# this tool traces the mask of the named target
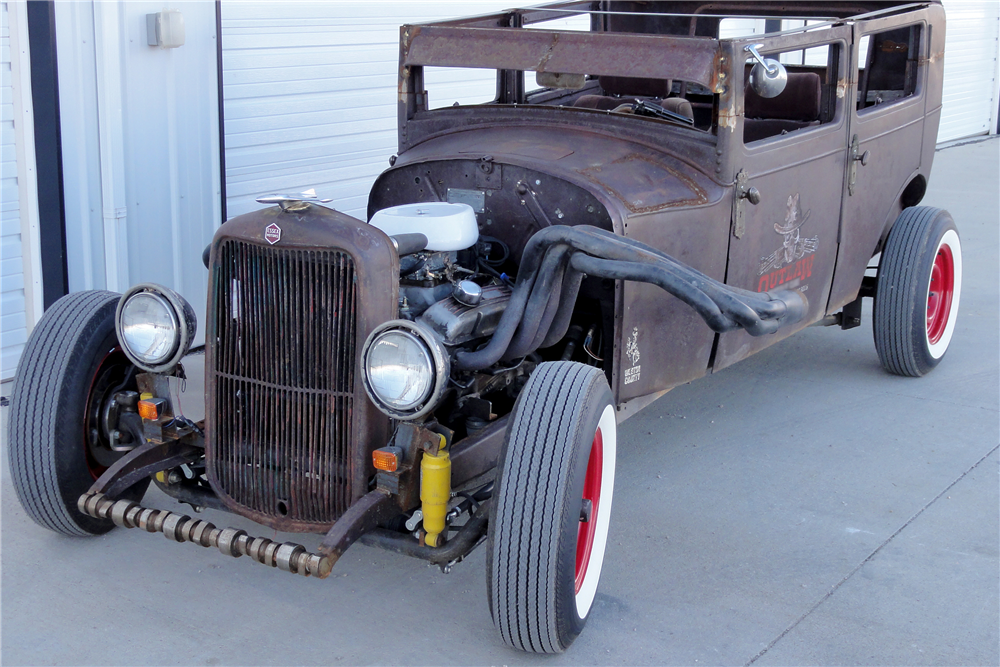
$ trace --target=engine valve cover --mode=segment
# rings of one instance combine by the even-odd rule
[[[417,321],[423,322],[442,338],[445,344],[450,346],[462,344],[471,340],[488,336],[494,332],[511,297],[511,289],[504,285],[493,285],[482,288],[482,298],[476,306],[463,305],[452,297],[439,301],[426,310]]]

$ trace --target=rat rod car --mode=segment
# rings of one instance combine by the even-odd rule
[[[606,547],[615,478],[618,422],[672,388],[732,364],[812,324],[858,327],[863,297],[874,297],[873,328],[879,359],[891,373],[920,377],[941,361],[954,332],[963,273],[959,237],[948,212],[920,206],[934,154],[941,104],[945,12],[938,2],[693,0],[670,2],[570,2],[400,29],[399,152],[371,189],[367,223],[322,206],[313,193],[261,197],[273,206],[226,221],[204,253],[210,276],[205,331],[205,420],[185,418],[177,395],[197,324],[190,305],[170,288],[143,283],[120,295],[99,291],[68,294],[46,313],[26,346],[13,392],[8,446],[14,484],[24,509],[40,525],[71,536],[136,527],[306,576],[324,577],[355,540],[430,561],[447,570],[485,541],[489,607],[504,642],[527,651],[561,652],[578,636],[592,607]],[[318,552],[139,504],[150,482],[185,504],[231,511],[277,530],[324,533]],[[482,104],[454,104],[430,84],[456,68],[484,69],[496,84]]]

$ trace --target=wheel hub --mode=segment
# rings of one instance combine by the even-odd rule
[[[584,483],[582,495],[582,508],[577,540],[575,575],[575,592],[579,593],[586,577],[594,542],[596,532],[603,471],[603,436],[599,427],[595,434],[590,453]]]
[[[938,250],[932,268],[928,291],[927,302],[926,333],[930,344],[936,344],[943,335],[948,322],[954,293],[954,259],[951,249],[948,245],[942,245]]]
[[[110,429],[110,421],[117,422],[117,416],[110,413],[116,409],[111,404],[116,394],[122,390],[136,388],[136,369],[128,360],[120,348],[116,347],[109,352],[98,366],[91,384],[85,415],[84,431],[86,442],[87,467],[95,480],[109,467],[122,456],[124,452],[113,450]]]

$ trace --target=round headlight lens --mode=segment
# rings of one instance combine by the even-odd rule
[[[164,297],[151,292],[138,292],[127,299],[122,307],[120,315],[120,331],[122,342],[133,356],[148,365],[153,366],[164,363],[174,355],[179,344],[179,325],[175,311]]]
[[[372,342],[366,356],[366,373],[369,386],[377,398],[393,410],[406,411],[418,406],[427,399],[433,388],[435,379],[433,362],[425,344],[415,335],[407,331],[389,330],[377,336]]]

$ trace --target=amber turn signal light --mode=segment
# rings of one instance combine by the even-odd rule
[[[151,398],[138,401],[138,410],[140,417],[146,420],[154,421],[158,420],[163,413],[166,403],[166,399],[160,398]]]
[[[376,469],[388,472],[395,472],[398,468],[402,458],[402,450],[398,447],[384,447],[373,451],[373,464]]]

